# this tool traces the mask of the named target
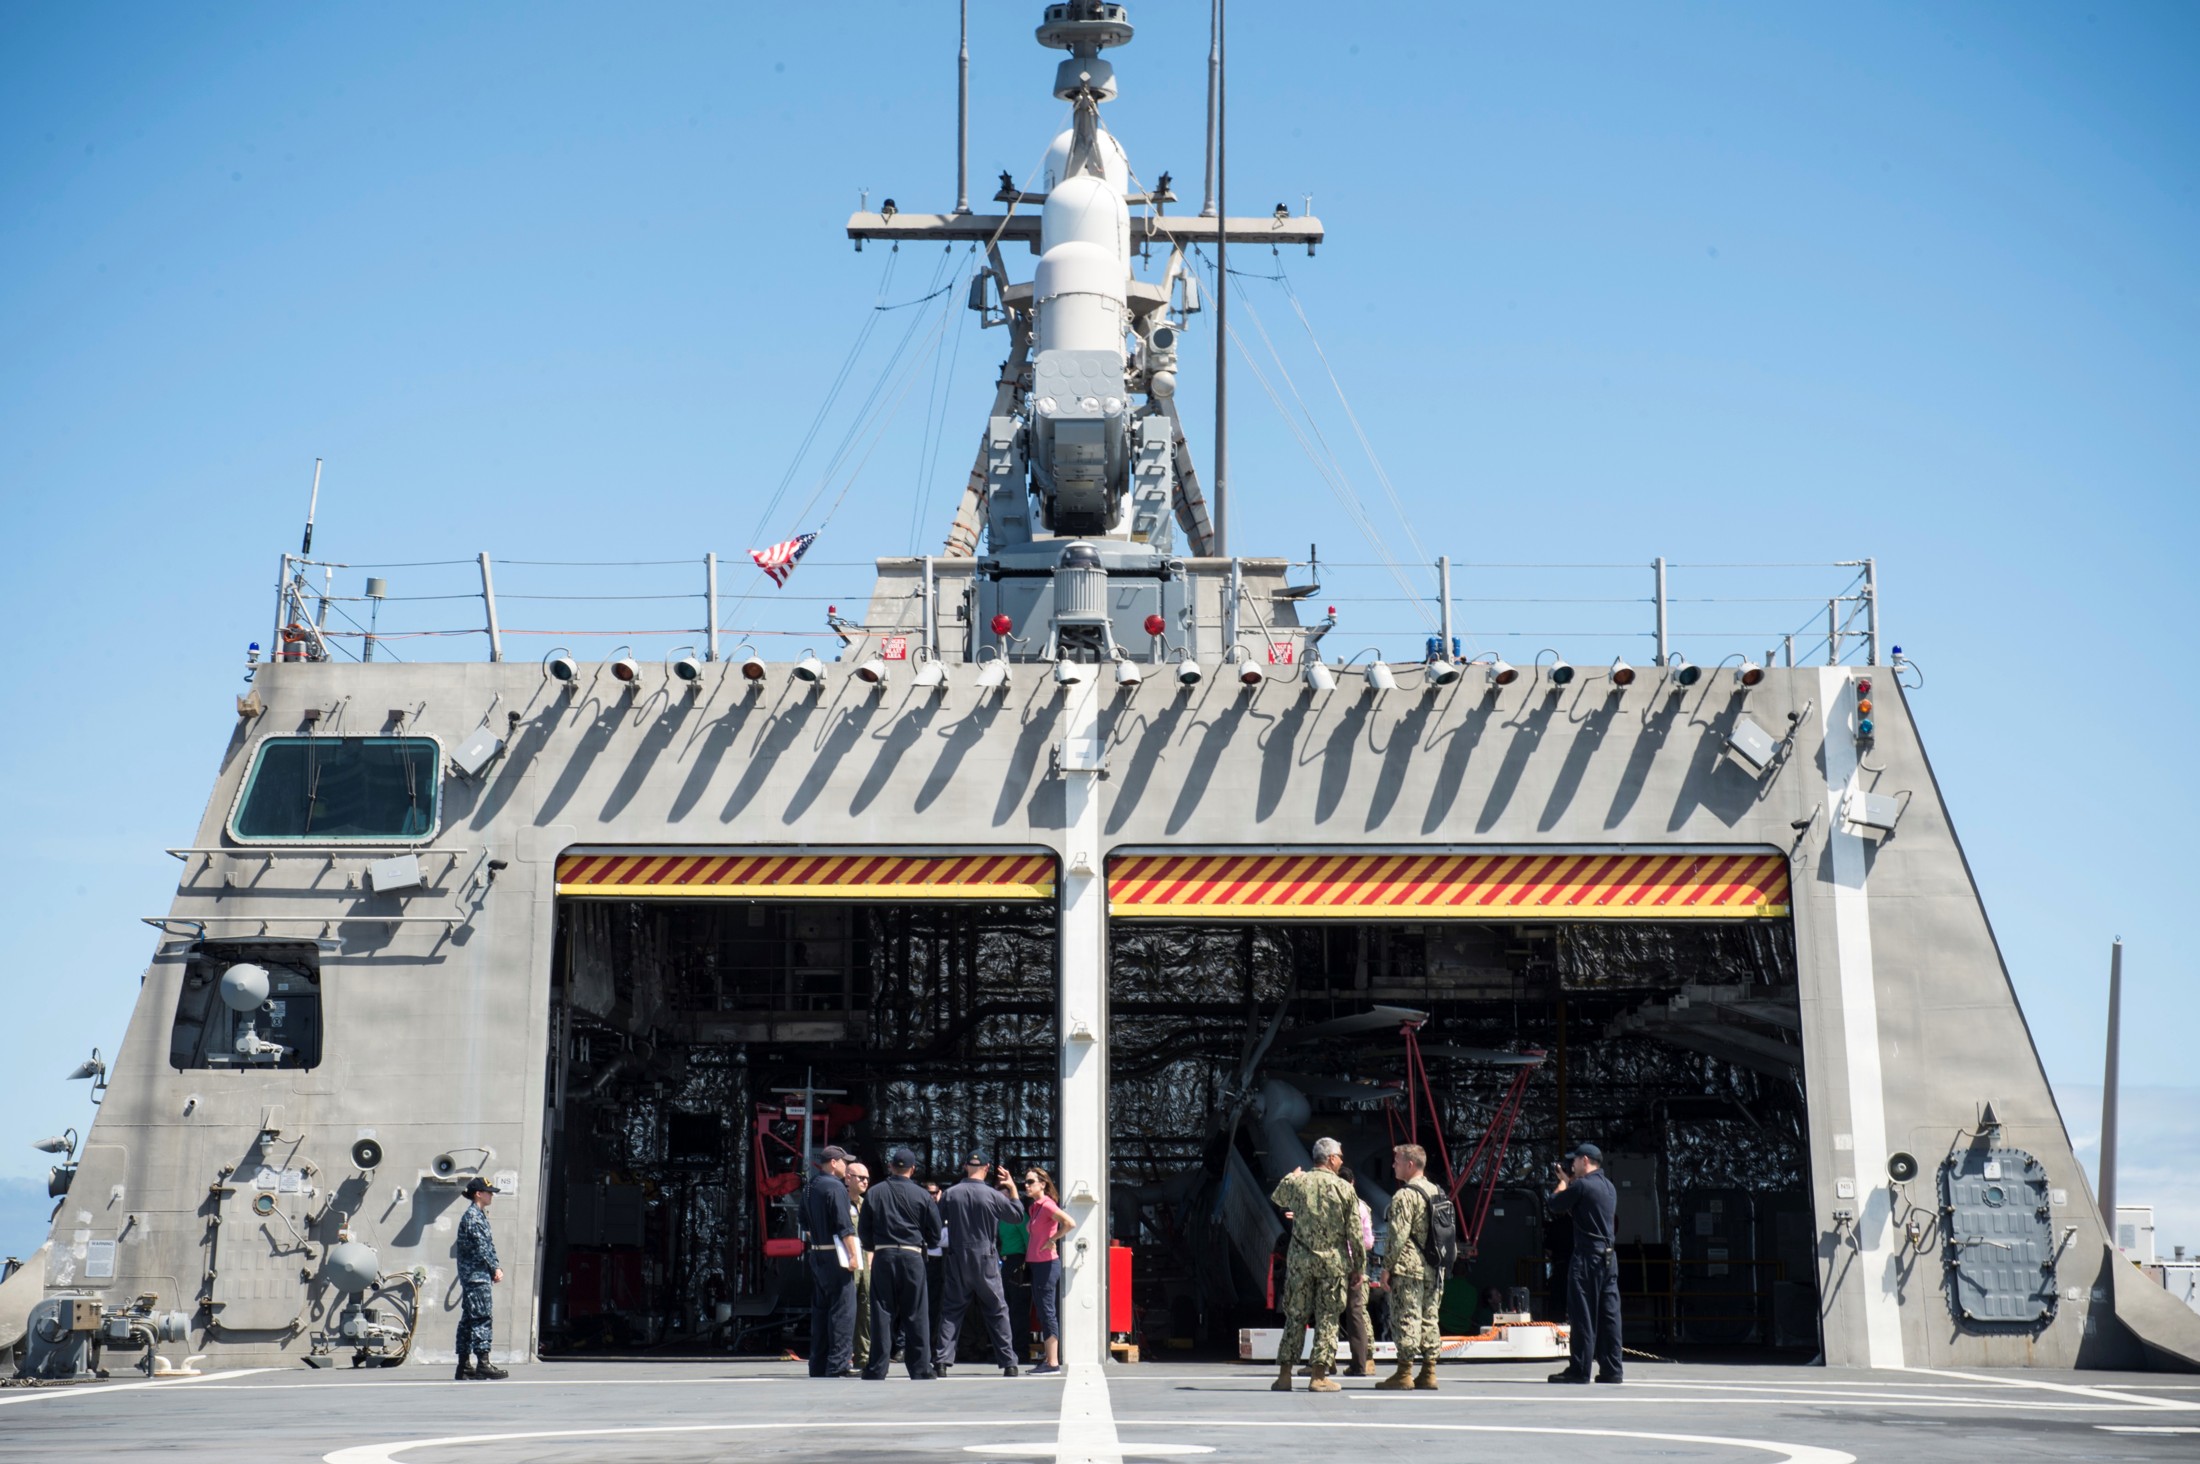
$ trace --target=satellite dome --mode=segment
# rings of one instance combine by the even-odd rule
[[[221,976],[220,993],[224,1004],[233,1011],[244,1012],[256,1010],[268,1000],[271,988],[271,975],[265,967],[251,963],[238,963],[228,967]]]

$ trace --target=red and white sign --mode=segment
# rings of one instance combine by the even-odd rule
[[[880,655],[885,661],[906,661],[908,657],[908,637],[904,635],[882,637]]]
[[[1270,643],[1268,650],[1268,660],[1270,664],[1295,665],[1295,642],[1288,640]]]

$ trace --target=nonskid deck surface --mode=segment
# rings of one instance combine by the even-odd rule
[[[2171,1460],[2200,1454],[2200,1380],[2162,1375],[2012,1371],[1945,1372],[1639,1364],[1625,1387],[1552,1388],[1542,1366],[1446,1366],[1437,1393],[1376,1392],[1369,1380],[1347,1379],[1342,1393],[1275,1395],[1267,1366],[1148,1364],[1049,1378],[1002,1379],[992,1368],[965,1366],[943,1383],[812,1381],[790,1362],[562,1362],[514,1368],[502,1383],[453,1383],[441,1366],[370,1372],[238,1371],[194,1380],[0,1391],[0,1460],[67,1458],[95,1439],[103,1457],[391,1464],[513,1464],[517,1461],[865,1461],[888,1459],[1397,1459],[1501,1455],[1513,1461],[1645,1458],[1842,1464],[1846,1460]]]

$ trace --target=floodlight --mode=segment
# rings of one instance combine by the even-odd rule
[[[1136,662],[1126,659],[1116,661],[1115,678],[1120,688],[1134,688],[1142,683],[1143,673]]]
[[[1066,687],[1081,684],[1090,677],[1085,663],[1063,660],[1057,660],[1054,665],[1052,676],[1056,685]]]
[[[805,649],[804,656],[792,667],[792,675],[802,682],[814,684],[823,682],[824,676],[824,668],[813,652]]]
[[[1725,748],[1741,766],[1751,773],[1761,776],[1777,757],[1783,744],[1753,719],[1745,716],[1738,718],[1733,727],[1725,736]]]
[[[1488,669],[1488,679],[1491,684],[1497,686],[1509,686],[1518,680],[1519,669],[1500,659],[1492,659]]]
[[[1266,674],[1262,668],[1248,657],[1239,663],[1237,673],[1238,680],[1245,689],[1252,689],[1259,687],[1266,680]]]
[[[639,673],[638,663],[630,656],[616,658],[610,664],[609,669],[614,678],[621,683],[631,685],[637,681]]]
[[[996,658],[981,663],[976,679],[976,687],[982,693],[1006,688],[1009,680],[1009,665],[1004,659]]]
[[[1447,658],[1438,658],[1428,663],[1428,681],[1431,686],[1449,686],[1459,680],[1462,673],[1458,663]]]
[[[1326,664],[1317,657],[1303,662],[1303,680],[1310,691],[1325,693],[1334,690],[1336,683],[1334,674]]]
[[[874,655],[858,665],[854,674],[861,681],[867,685],[883,687],[888,680],[888,669],[882,657]]]
[[[1691,687],[1699,682],[1703,673],[1703,668],[1683,659],[1671,662],[1667,672],[1671,680],[1681,687]]]
[[[1608,674],[1612,684],[1623,688],[1631,686],[1637,677],[1636,669],[1619,657],[1615,659]]]
[[[1364,674],[1369,690],[1378,694],[1395,689],[1397,682],[1394,674],[1386,662],[1374,661],[1367,666]]]
[[[1553,662],[1549,671],[1549,679],[1554,686],[1567,686],[1575,679],[1577,672],[1575,667],[1561,659]]]
[[[569,686],[577,680],[579,669],[577,662],[571,657],[566,655],[553,655],[544,662],[545,673],[550,680]]]
[[[944,693],[948,684],[946,664],[940,660],[927,659],[918,666],[912,676],[912,684],[918,690]]]
[[[1203,677],[1203,671],[1197,662],[1187,655],[1176,664],[1175,671],[1176,678],[1182,687],[1189,688],[1197,685]]]
[[[674,677],[692,688],[698,685],[702,676],[702,663],[693,656],[683,656],[674,661],[671,668]]]
[[[753,648],[740,663],[740,673],[744,679],[754,682],[762,682],[767,676],[767,665]]]
[[[1745,658],[1736,669],[1735,676],[1736,683],[1745,688],[1755,687],[1763,681],[1765,676],[1765,667]]]

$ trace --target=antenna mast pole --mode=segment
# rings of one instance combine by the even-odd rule
[[[2097,1195],[2112,1254],[2120,1251],[2120,1229],[2116,1209],[2116,1193],[2120,1074],[2120,1027],[2122,944],[2120,937],[2112,944],[2102,1114],[2099,1150]]]
[[[1228,344],[1227,303],[1229,292],[1227,261],[1225,0],[1212,0],[1211,109],[1213,114],[1214,182],[1215,208],[1220,223],[1216,232],[1216,353],[1215,460],[1211,554],[1228,556],[1228,444],[1227,377]]]
[[[958,71],[957,198],[955,209],[956,214],[969,213],[968,188],[969,69],[968,33],[968,0],[962,0],[960,8],[961,20]]]
[[[314,522],[317,511],[318,492],[321,479],[323,460],[318,456],[316,460],[308,514],[305,525],[301,549],[301,556],[310,555],[311,551]]]
[[[1207,102],[1204,195],[1201,217],[1215,217],[1217,213],[1216,188],[1216,161],[1217,105],[1221,59],[1221,33],[1219,0],[1212,7],[1210,52],[1208,60],[1208,95]]]

